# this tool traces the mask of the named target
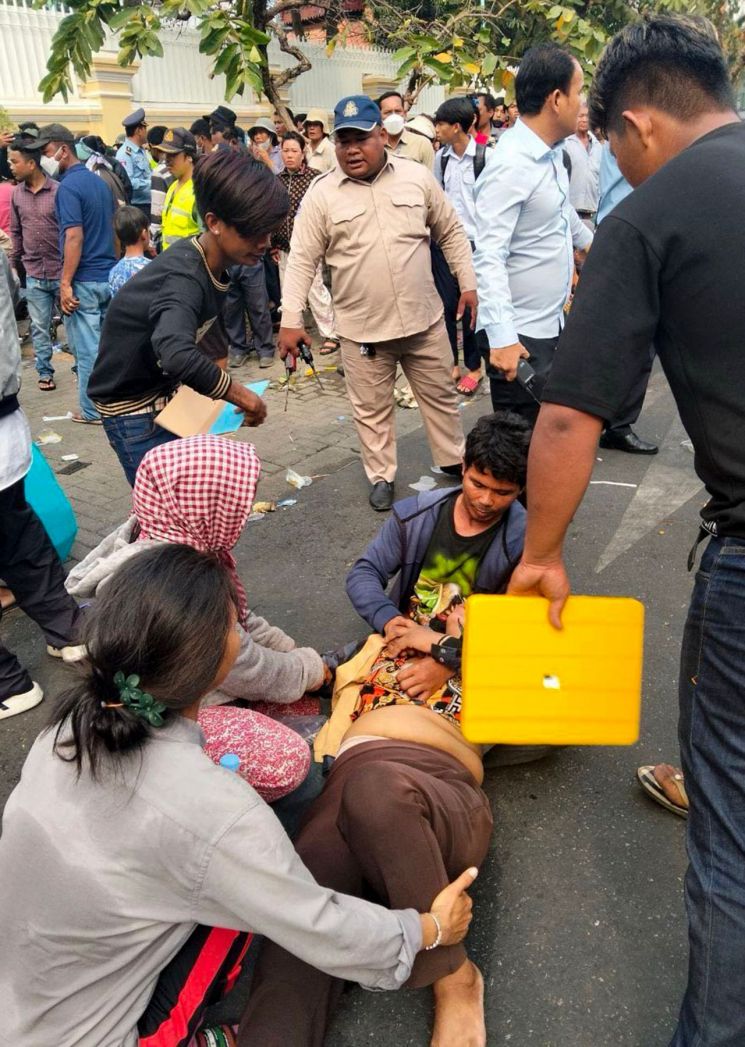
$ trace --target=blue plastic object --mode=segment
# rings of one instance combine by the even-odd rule
[[[39,517],[57,553],[62,561],[68,557],[78,529],[76,518],[70,503],[49,465],[35,443],[32,447],[32,466],[25,479],[25,490],[26,500]]]
[[[233,753],[226,753],[221,757],[219,762],[220,766],[229,771],[234,773],[238,772],[240,765],[240,760],[239,756]]]
[[[234,404],[227,403],[211,427],[209,433],[213,435],[219,435],[237,431],[240,427],[243,420],[243,415],[236,408]],[[251,383],[246,383],[245,387],[249,389],[257,395],[262,396],[270,384],[268,380]]]

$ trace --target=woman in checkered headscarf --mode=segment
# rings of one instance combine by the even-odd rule
[[[237,596],[242,647],[235,665],[219,689],[206,696],[199,720],[207,739],[205,750],[216,761],[228,751],[241,757],[240,772],[269,803],[296,789],[308,775],[310,757],[307,743],[281,721],[282,714],[301,715],[318,713],[318,701],[302,696],[321,687],[327,674],[320,655],[312,648],[298,648],[292,638],[248,609],[248,599],[232,553],[250,513],[262,465],[253,445],[219,436],[200,435],[168,442],[150,450],[139,466],[133,496],[133,516],[100,544],[69,574],[66,585],[73,596],[94,597],[123,561],[159,543],[177,543],[215,554],[230,570]],[[251,710],[225,705],[239,700],[253,704]]]

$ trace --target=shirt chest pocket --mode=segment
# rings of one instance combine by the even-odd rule
[[[369,235],[366,231],[369,223],[366,205],[361,201],[346,201],[337,205],[330,214],[331,232],[332,242],[342,249],[354,246],[358,250],[369,247]]]
[[[389,198],[391,203],[390,216],[394,226],[392,231],[399,235],[422,237],[427,235],[426,206],[423,195],[407,188],[403,188]]]

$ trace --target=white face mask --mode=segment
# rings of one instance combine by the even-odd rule
[[[384,129],[391,135],[395,137],[399,135],[403,131],[405,124],[405,120],[403,116],[396,113],[392,113],[385,117],[383,124]]]
[[[56,177],[59,171],[59,162],[51,157],[44,156],[40,156],[40,164],[43,170],[52,178]]]

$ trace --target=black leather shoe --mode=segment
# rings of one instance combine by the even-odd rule
[[[463,468],[462,463],[458,463],[453,465],[448,465],[439,467],[441,472],[447,476],[462,478]]]
[[[600,437],[599,446],[602,448],[619,450],[630,454],[653,455],[658,453],[658,446],[641,439],[632,431],[624,434],[619,434],[606,430]]]
[[[373,485],[369,498],[369,505],[376,511],[382,512],[391,510],[394,498],[394,487],[393,483],[384,481],[378,481]]]

